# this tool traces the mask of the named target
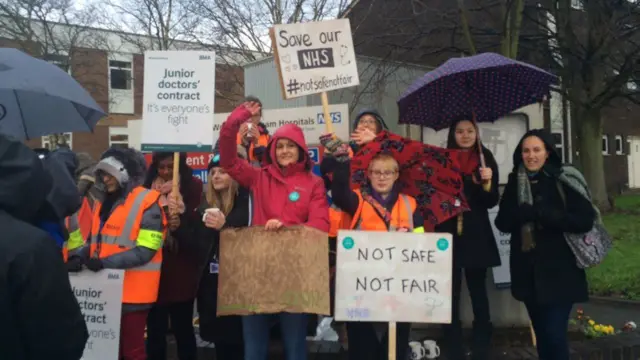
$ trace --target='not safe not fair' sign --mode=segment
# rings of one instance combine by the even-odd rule
[[[422,323],[451,323],[452,234],[433,233],[368,232],[364,231],[340,231],[338,235],[335,310],[335,321],[405,322]]]

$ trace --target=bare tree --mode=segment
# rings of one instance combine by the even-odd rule
[[[551,35],[548,59],[552,61],[563,81],[563,95],[571,102],[572,133],[579,162],[591,189],[596,204],[605,210],[611,207],[607,193],[603,168],[602,140],[603,110],[619,99],[640,105],[640,5],[639,1],[616,0],[583,0],[579,2],[568,0],[553,0],[544,10],[549,15],[546,28]]]
[[[254,61],[272,52],[272,46],[268,31],[275,24],[283,24],[321,20],[336,17],[347,5],[349,0],[185,0],[193,13],[202,17],[202,25],[195,36],[195,40],[224,47],[235,49],[234,58],[226,60],[233,62],[238,62],[237,54],[241,56],[243,61]]]
[[[73,61],[74,53],[80,49],[98,47],[102,39],[87,27],[92,23],[93,8],[89,5],[83,9],[76,9],[72,0],[6,0],[0,3],[0,38],[3,46],[15,47],[32,55],[53,63],[77,77],[82,77],[84,73],[89,71],[91,64]],[[50,147],[67,144],[67,134],[50,134],[47,141]],[[108,89],[98,89],[99,84],[83,83],[92,93],[105,92]]]
[[[200,22],[199,18],[188,11],[181,0],[110,0],[101,5],[102,9],[100,23],[111,30],[118,31],[122,39],[129,44],[134,44],[141,53],[147,50],[176,50],[186,48],[185,40],[191,38]]]

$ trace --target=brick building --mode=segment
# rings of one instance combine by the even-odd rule
[[[342,16],[350,19],[354,35],[354,44],[358,54],[435,67],[452,57],[462,56],[468,48],[466,41],[460,34],[460,16],[456,1],[432,0],[419,2],[396,0],[353,0]],[[640,107],[626,100],[619,99],[612,102],[603,112],[604,119],[602,145],[607,186],[609,192],[618,192],[625,188],[640,188],[640,123],[638,117]],[[468,17],[470,26],[475,29],[474,40],[478,52],[499,52],[501,19],[497,2],[486,1],[490,6],[484,6],[483,0],[469,2]],[[522,60],[545,68],[549,67],[545,59],[549,52],[539,50],[548,46],[546,36],[540,36],[541,28],[537,19],[541,15],[537,7],[539,0],[526,0],[525,4],[518,56]],[[554,133],[558,144],[558,148],[566,162],[572,162],[570,113],[563,121],[561,100],[553,98],[557,106],[547,104],[545,126]],[[577,16],[581,13],[580,2],[576,0],[574,7]],[[637,84],[628,83],[629,90],[637,91]]]
[[[128,137],[127,120],[141,119],[143,103],[144,59],[141,43],[153,45],[154,38],[90,28],[81,28],[63,24],[48,25],[50,36],[59,36],[58,43],[66,43],[55,48],[48,46],[45,36],[32,38],[32,40],[9,38],[7,32],[0,31],[0,47],[10,47],[17,48],[58,65],[72,75],[92,96],[109,115],[99,122],[92,133],[82,133],[78,132],[65,134],[68,143],[75,152],[87,152],[96,158],[110,146],[127,146],[129,141]],[[217,57],[215,112],[230,112],[244,95],[244,81],[241,56],[235,56],[229,49],[231,56]],[[174,50],[203,49],[199,45],[187,42],[173,41]],[[50,138],[44,137],[25,141],[33,148],[46,146]],[[65,41],[71,32],[75,34],[73,42]],[[33,27],[36,31],[44,26],[36,22]],[[235,57],[238,61],[229,61]]]

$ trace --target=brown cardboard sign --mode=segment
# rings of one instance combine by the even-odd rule
[[[330,315],[329,274],[328,258],[329,252],[327,234],[316,229],[300,226],[286,228],[276,231],[265,231],[263,226],[224,230],[221,234],[217,316],[285,312]]]

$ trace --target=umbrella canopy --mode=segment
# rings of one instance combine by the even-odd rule
[[[495,53],[484,53],[475,56],[451,59],[413,83],[398,100],[400,123],[422,125],[438,130],[446,128],[454,121],[462,119],[475,120],[479,122],[491,122],[524,106],[538,102],[550,94],[550,85],[557,80],[556,76],[530,64],[510,59]]]
[[[463,183],[457,159],[458,151],[431,146],[384,131],[375,140],[367,144],[354,155],[351,162],[352,184],[355,188],[367,185],[366,173],[372,159],[377,155],[383,153],[393,156],[399,164],[400,176],[398,180],[400,184],[402,192],[415,198],[423,215],[426,229],[433,229],[435,225],[439,224],[469,209],[468,205],[463,192]]]
[[[21,139],[27,139],[62,132],[86,132],[92,130],[105,113],[85,89],[68,74],[54,64],[32,57],[16,49],[0,48],[0,132]]]

